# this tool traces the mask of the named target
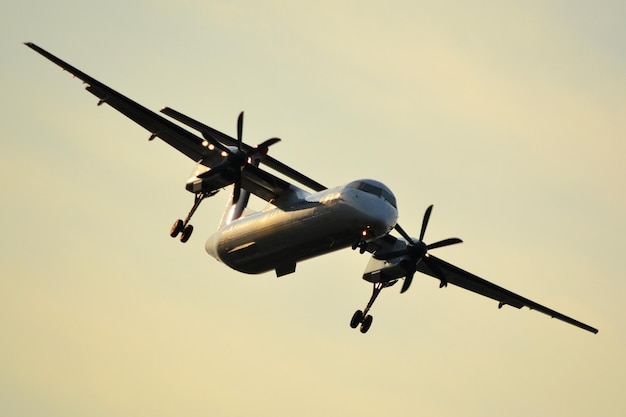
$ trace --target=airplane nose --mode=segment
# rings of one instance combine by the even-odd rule
[[[379,238],[389,233],[397,223],[398,213],[397,209],[382,198],[358,191],[351,190],[342,194],[342,198],[355,212],[354,218],[358,220],[360,224],[364,225],[363,231],[368,240]]]

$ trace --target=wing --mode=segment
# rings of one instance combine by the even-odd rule
[[[499,308],[505,305],[509,305],[518,308],[527,307],[545,314],[593,333],[598,333],[597,329],[553,310],[521,296],[470,273],[431,255],[428,255],[430,263],[434,264],[444,275],[448,283],[458,286],[490,298],[499,302]],[[435,272],[424,262],[420,262],[417,266],[417,270],[432,277],[439,278]]]
[[[420,261],[417,265],[415,270],[440,280],[443,276],[445,283],[455,285],[499,302],[498,308],[508,305],[518,308],[527,307],[588,331],[598,333],[597,329],[512,292],[427,253],[428,262]],[[387,254],[397,252],[403,253],[406,248],[406,241],[391,235],[387,235],[367,244],[365,250],[374,254]],[[394,274],[387,279],[398,279],[403,276]],[[364,279],[372,281],[364,275]]]
[[[204,138],[213,140],[233,146],[237,146],[237,141],[233,138],[207,125],[192,118],[169,107],[164,107],[161,112],[186,125],[200,132]],[[261,162],[265,165],[308,187],[315,191],[321,191],[326,189],[327,187],[308,177],[266,154],[261,155]],[[245,143],[242,144],[245,151],[249,153],[253,148]]]
[[[121,94],[36,45],[30,42],[24,44],[34,50],[87,84],[86,90],[100,99],[98,105],[105,103],[117,110],[150,132],[150,140],[158,137],[191,159],[209,167],[214,168],[221,164],[223,160],[221,153],[210,150],[203,144],[204,140],[189,131]],[[274,175],[259,168],[249,165],[242,171],[242,188],[268,201],[273,201],[293,191],[292,186],[286,181]],[[325,187],[272,158],[266,157],[278,171],[283,170],[287,175],[292,174],[296,180],[302,179],[306,181],[304,185],[314,188]],[[210,131],[213,138],[228,145],[236,144],[235,139],[203,124],[204,129]]]
[[[99,105],[106,103],[137,123],[146,129],[151,133],[150,139],[158,137],[184,154],[195,161],[199,161],[207,156],[207,152],[203,148],[201,139],[188,131],[126,97],[86,74],[46,51],[33,43],[26,43],[26,45],[81,80],[87,85],[86,89],[100,99]]]

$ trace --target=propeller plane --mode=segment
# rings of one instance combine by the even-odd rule
[[[428,244],[424,240],[433,207],[427,207],[418,238],[411,237],[399,224],[396,198],[390,189],[378,181],[367,179],[356,180],[344,185],[328,188],[268,155],[269,148],[279,142],[279,138],[271,138],[254,147],[243,142],[243,111],[237,119],[237,137],[233,138],[169,107],[160,111],[178,124],[144,107],[34,44],[24,44],[84,82],[87,91],[99,98],[98,105],[106,103],[151,132],[148,140],[159,138],[194,161],[196,167],[185,188],[194,195],[194,203],[186,218],[175,220],[169,235],[186,243],[194,232],[190,221],[201,201],[232,185],[233,190],[225,213],[216,232],[209,237],[205,245],[208,254],[233,269],[248,274],[258,274],[274,270],[278,277],[294,273],[299,262],[348,247],[372,255],[362,277],[373,285],[372,295],[364,309],[355,311],[349,325],[366,334],[374,320],[369,311],[382,290],[402,280],[401,293],[408,291],[416,271],[438,279],[442,288],[452,284],[497,301],[499,309],[506,305],[520,309],[526,307],[596,334],[597,329],[505,289],[430,254],[431,250],[463,242],[458,238],[451,238]],[[254,213],[246,210],[251,194],[268,202],[266,210]]]

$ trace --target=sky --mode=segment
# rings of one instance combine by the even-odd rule
[[[0,201],[3,224],[0,240],[0,416],[317,416],[427,415],[432,416],[623,416],[626,369],[625,261],[626,211],[626,35],[624,2],[544,1],[389,1],[299,2],[112,0],[107,2],[10,0],[0,3],[1,90]],[[185,246],[167,235],[172,221],[186,214],[194,199],[183,187],[194,163],[161,141],[148,142],[149,133],[84,91],[81,83],[21,43],[32,41],[154,111],[168,105],[233,136],[239,111],[247,112],[243,138],[251,145],[277,135],[284,140],[270,149],[273,156],[330,187],[363,177],[386,183],[397,196],[402,227],[417,236],[425,208],[435,204],[426,237],[428,242],[458,235],[465,243],[438,250],[435,255],[535,301],[597,327],[597,336],[527,309],[498,308],[496,302],[452,286],[439,290],[437,279],[416,276],[410,291],[400,296],[398,287],[386,289],[373,307],[374,324],[366,336],[348,326],[353,311],[366,305],[372,287],[360,278],[369,256],[346,250],[301,263],[295,274],[278,279],[271,273],[251,277],[231,270],[204,253],[204,242],[219,223],[229,192],[223,192],[203,203],[193,220],[196,232]]]

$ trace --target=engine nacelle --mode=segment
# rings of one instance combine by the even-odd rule
[[[410,262],[407,255],[402,255],[395,258],[384,260],[379,259],[376,257],[385,257],[386,254],[403,251],[407,246],[406,242],[402,240],[398,240],[392,245],[378,251],[372,256],[363,274],[363,279],[372,283],[393,281],[407,276],[407,263]]]
[[[202,192],[207,193],[216,192],[221,189],[233,184],[235,180],[235,176],[230,165],[226,161],[213,169],[211,169],[200,162],[196,166],[186,185],[187,190],[193,193],[198,193]]]

